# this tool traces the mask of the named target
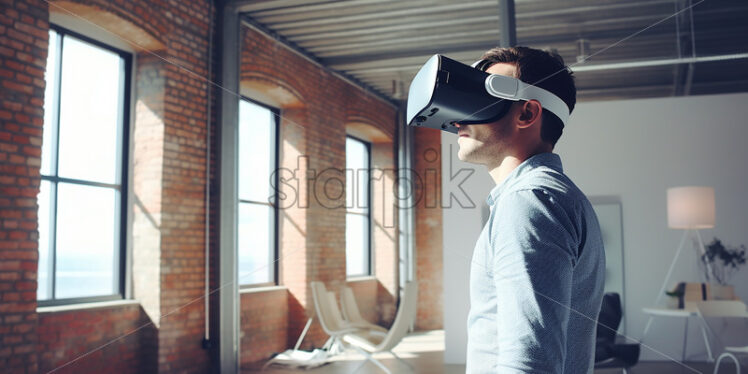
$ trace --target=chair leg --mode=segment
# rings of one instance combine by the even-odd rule
[[[706,323],[703,317],[700,317],[701,323],[701,330],[705,346],[707,350],[708,358],[709,363],[714,361],[714,357],[712,352],[710,343],[705,326],[706,326]]]
[[[328,352],[330,348],[335,339],[334,337],[330,337],[324,344],[322,347],[323,350],[328,350]]]
[[[390,354],[398,360],[404,364],[412,370],[410,371],[414,371],[414,367],[409,363],[401,358],[392,351],[389,351]]]
[[[682,358],[681,360],[683,363],[686,359],[686,353],[688,338],[689,328],[688,330],[689,324],[689,317],[686,317],[685,320],[684,335],[682,351]]]
[[[736,367],[736,374],[740,374],[741,370],[740,363],[737,358],[736,356],[731,353],[727,352],[725,352],[720,355],[717,360],[715,366],[713,374],[717,374],[718,373],[720,364],[723,358],[728,357],[732,359],[735,363]]]
[[[357,351],[366,357],[366,360],[370,361],[376,365],[386,373],[388,374],[392,374],[392,372],[378,360],[374,358],[371,354],[360,348],[355,346],[353,346],[356,350]],[[356,370],[360,369],[361,365]]]
[[[364,360],[356,367],[357,368],[350,373],[355,373],[359,371],[368,361],[369,360]]]

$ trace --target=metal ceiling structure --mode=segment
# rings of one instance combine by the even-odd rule
[[[579,100],[618,99],[740,92],[748,90],[748,3],[742,0],[517,0],[515,4],[517,45],[555,49],[575,71]],[[474,62],[485,51],[500,44],[502,24],[499,0],[450,1],[446,0],[264,0],[260,1],[238,1],[238,11],[246,21],[269,33],[328,68],[367,86],[393,101],[404,99],[411,80],[421,65],[433,54],[440,53],[466,63]]]

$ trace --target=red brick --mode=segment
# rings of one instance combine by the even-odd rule
[[[15,52],[12,48],[10,48],[0,45],[0,56],[8,57],[9,58],[14,56]],[[9,78],[13,76],[13,73],[6,69],[2,69],[1,71],[0,69],[0,75],[6,78]]]
[[[21,32],[15,29],[8,28],[6,32],[6,35],[11,38],[15,39],[25,44],[33,44],[33,37],[27,34]],[[15,25],[19,24],[17,21]]]
[[[16,78],[16,81],[26,84],[33,82],[31,76],[24,74],[20,73],[16,73],[15,80]]]
[[[20,275],[16,271],[12,272],[0,272],[0,281],[14,281],[19,279]],[[16,293],[5,293],[3,296],[3,301],[7,302],[8,301],[15,301],[20,300],[20,294]]]
[[[24,317],[20,314],[16,314],[14,315],[6,315],[3,319],[4,323],[7,324],[14,324],[22,321]]]
[[[6,122],[5,125],[5,129],[11,132],[18,132],[21,130],[21,126],[19,124],[8,122]]]
[[[0,143],[0,151],[4,152],[13,153],[17,152],[19,147],[13,144]]]
[[[2,86],[8,89],[21,92],[27,94],[32,94],[33,91],[31,86],[29,85],[23,84],[19,84],[15,82],[7,80],[2,81]]]
[[[37,285],[36,282],[24,281],[19,281],[15,283],[15,286],[17,290],[32,290],[36,289]]]
[[[28,53],[22,52],[18,49],[15,54],[16,59],[17,59],[23,62],[27,62],[29,63],[33,61],[34,61],[33,55],[32,55]]]
[[[8,60],[4,62],[5,67],[9,68],[13,70],[22,72],[25,68],[25,65],[20,63],[13,60]]]
[[[5,346],[6,345],[13,345],[18,344],[23,342],[23,338],[17,335],[6,335],[2,340]]]
[[[23,149],[23,154],[31,156],[41,157],[41,149],[38,147],[24,146]]]
[[[19,15],[19,14],[15,9],[11,8],[9,9],[5,9],[4,12],[6,16],[10,19],[18,19]]]
[[[39,38],[46,39],[48,35],[47,32],[37,27],[32,26],[34,21],[29,22],[23,21],[25,22],[16,22],[14,26],[20,31],[28,34],[33,35]]]
[[[8,100],[1,103],[2,107],[7,109],[12,112],[14,112],[22,110],[23,106],[21,103]]]

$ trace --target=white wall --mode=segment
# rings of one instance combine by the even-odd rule
[[[683,232],[668,229],[666,219],[666,189],[673,186],[694,185],[714,186],[716,194],[717,223],[714,229],[702,230],[702,236],[707,243],[715,236],[728,245],[748,244],[748,120],[748,94],[721,95],[584,103],[578,105],[555,151],[561,155],[566,172],[588,196],[615,196],[622,202],[625,270],[625,311],[628,336],[639,340],[647,319],[640,308],[653,304]],[[465,361],[466,326],[469,259],[480,229],[481,209],[461,209],[453,207],[444,209],[445,332],[446,338],[445,362],[458,363]],[[683,321],[660,319],[655,321],[645,344],[652,348],[642,347],[642,360],[666,360],[670,357],[680,359],[683,339]],[[456,137],[445,133],[442,138],[444,201],[455,188],[455,181],[450,182],[449,159],[453,159],[453,175],[461,163],[456,158],[457,145],[449,158],[449,145],[456,143]],[[462,186],[481,206],[493,183],[481,166]],[[685,249],[671,279],[698,281],[695,257],[690,246]],[[705,349],[696,323],[690,323],[688,355],[694,360],[705,358]],[[748,270],[744,269],[731,280],[742,300],[748,300]]]
[[[469,271],[473,248],[483,226],[484,206],[487,210],[486,197],[495,184],[484,167],[464,163],[457,158],[457,135],[442,132],[442,139],[443,233],[444,304],[443,309],[445,337],[445,363],[466,363],[467,315],[469,307]],[[455,198],[450,200],[450,194],[454,194]],[[470,201],[466,200],[465,195],[470,197]],[[464,177],[472,172],[469,178]]]

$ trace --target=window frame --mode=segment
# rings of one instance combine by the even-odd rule
[[[241,204],[254,204],[267,206],[271,206],[274,216],[272,222],[273,226],[272,233],[273,246],[271,256],[272,266],[269,267],[273,273],[270,281],[260,283],[242,284],[240,279],[237,280],[239,290],[258,288],[272,286],[276,286],[280,284],[279,270],[279,257],[280,253],[279,236],[279,211],[278,207],[279,191],[279,177],[278,168],[280,160],[280,110],[246,96],[240,94],[240,106],[243,100],[267,110],[271,113],[271,117],[275,123],[274,140],[274,155],[272,155],[275,166],[273,170],[271,167],[271,176],[275,185],[272,203],[268,202],[262,202],[240,199],[238,195],[240,179],[238,181],[239,173],[238,167],[240,164],[239,153],[239,147],[237,146],[237,194],[236,198],[237,216]],[[239,240],[238,220],[235,224],[236,228],[237,252],[237,278],[239,275],[238,246]],[[237,144],[241,141],[238,136],[237,138]],[[240,125],[237,120],[237,127]]]
[[[126,299],[127,261],[127,245],[129,166],[129,153],[131,121],[131,106],[133,54],[52,23],[50,23],[49,28],[58,34],[56,53],[56,66],[57,74],[54,78],[52,112],[52,147],[50,151],[51,175],[40,174],[41,181],[48,181],[50,185],[49,207],[50,215],[48,244],[49,248],[49,299],[37,299],[37,306],[42,307],[117,300]],[[60,110],[64,39],[69,36],[116,54],[122,59],[120,86],[122,97],[120,102],[119,122],[117,126],[117,159],[115,163],[117,180],[112,184],[62,177],[58,176],[59,168]],[[84,296],[68,298],[55,298],[56,285],[57,233],[58,219],[57,215],[58,199],[58,187],[60,182],[76,185],[111,188],[118,192],[119,196],[114,209],[115,227],[115,258],[119,264],[113,264],[113,277],[117,283],[114,294],[97,296]]]
[[[364,216],[367,218],[367,230],[368,234],[367,238],[366,249],[367,253],[362,257],[367,260],[366,269],[365,273],[361,274],[348,274],[348,271],[346,267],[346,278],[354,278],[371,276],[374,274],[372,241],[373,236],[372,221],[372,185],[371,181],[372,159],[372,146],[371,142],[365,140],[349,134],[346,134],[346,140],[350,138],[361,143],[365,146],[367,155],[367,205],[367,210],[366,214],[350,212],[346,208],[346,218],[348,214],[352,214]],[[354,179],[358,181],[358,173],[354,172]],[[357,199],[354,204],[358,202]]]

